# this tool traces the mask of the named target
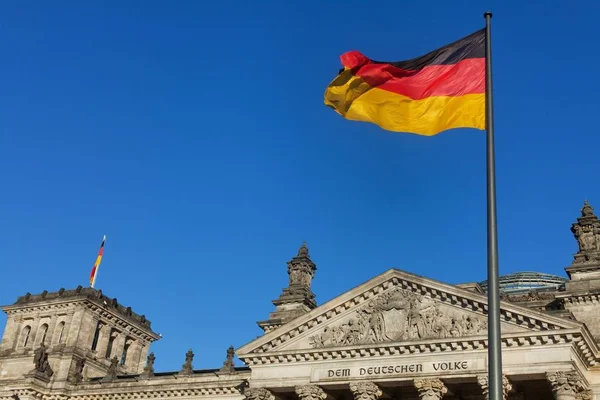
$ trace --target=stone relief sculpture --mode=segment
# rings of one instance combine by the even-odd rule
[[[487,321],[482,318],[453,310],[449,307],[445,307],[429,297],[400,288],[396,288],[372,300],[365,306],[356,311],[355,317],[339,325],[331,327],[325,327],[322,333],[310,337],[309,342],[312,347],[317,348],[331,346],[339,346],[419,339],[457,337],[484,334],[487,329]]]

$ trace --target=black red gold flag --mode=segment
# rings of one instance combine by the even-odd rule
[[[454,128],[468,128],[485,129],[485,28],[466,37],[419,57],[410,60],[394,62],[375,61],[356,51],[347,52],[340,57],[343,68],[335,79],[330,83],[325,92],[325,103],[347,119],[374,123],[387,131],[406,132],[429,136]]]
[[[103,256],[103,252],[105,245],[106,239],[106,235],[104,235],[103,238],[99,251],[98,255],[90,274],[90,287],[94,288],[95,283],[97,276],[98,270]]]

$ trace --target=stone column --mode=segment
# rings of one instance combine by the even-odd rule
[[[381,389],[373,382],[367,381],[363,382],[350,383],[350,389],[353,395],[355,400],[377,400],[382,394]]]
[[[295,391],[298,396],[299,400],[324,400],[327,398],[327,394],[323,390],[323,389],[318,386],[314,385],[306,385],[304,386],[299,386],[295,388]]]
[[[481,375],[477,377],[478,383],[482,390],[485,400],[489,400],[489,384],[487,375]],[[509,380],[503,374],[502,378],[503,382],[503,399],[506,400],[508,397],[508,393],[512,392],[513,387]]]
[[[248,388],[244,390],[244,395],[246,399],[251,400],[275,400],[275,397],[272,392],[265,388]]]
[[[417,390],[419,395],[419,399],[424,400],[437,400],[442,398],[446,394],[448,390],[444,384],[440,379],[436,378],[423,378],[414,380],[414,385]]]
[[[591,399],[593,399],[593,394],[587,389],[583,380],[579,373],[576,371],[558,371],[554,372],[548,372],[546,376],[552,387],[552,391],[555,399],[560,400]]]
[[[108,325],[102,324],[100,330],[98,343],[96,348],[96,352],[97,358],[101,359],[110,358],[110,357],[106,358],[106,353],[111,334],[111,327]]]
[[[126,341],[126,337],[125,332],[121,332],[117,334],[115,339],[113,343],[111,358],[116,357],[119,361],[119,366]]]

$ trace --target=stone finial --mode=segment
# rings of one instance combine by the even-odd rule
[[[110,361],[110,365],[107,371],[105,376],[102,380],[104,381],[109,380],[113,380],[117,379],[118,370],[117,372],[118,364],[118,360],[116,356],[114,356]]]
[[[316,270],[316,266],[310,258],[308,248],[304,241],[299,249],[297,255],[288,262],[289,288],[296,287],[296,286],[310,289],[313,277]]]
[[[246,399],[251,400],[275,400],[275,397],[272,392],[265,388],[246,388],[244,391],[244,395]]]
[[[325,400],[327,397],[327,395],[321,387],[314,385],[307,385],[303,386],[299,386],[295,388],[295,392],[300,400]]]
[[[219,372],[224,373],[233,373],[235,372],[235,368],[233,360],[235,353],[233,346],[230,346],[227,351],[227,354],[226,359],[223,363],[223,365],[220,370]]]
[[[80,383],[83,379],[83,371],[85,364],[85,359],[83,358],[79,358],[75,360],[75,366],[72,374],[70,378],[70,381],[72,384],[76,384]]]
[[[573,264],[589,263],[600,262],[600,222],[594,212],[594,210],[586,200],[581,210],[581,215],[576,222],[572,224],[571,230],[578,243],[578,252],[575,254]]]
[[[350,389],[354,397],[354,400],[375,400],[382,396],[383,393],[379,387],[375,383],[367,381],[357,382],[350,383]]]
[[[547,380],[550,382],[552,389],[554,395],[557,399],[561,397],[568,398],[586,398],[582,397],[588,392],[581,375],[575,371],[556,371],[546,373]]]
[[[489,383],[487,375],[481,375],[477,376],[477,380],[480,387],[485,400],[489,400]],[[508,394],[513,391],[513,387],[510,381],[503,374],[502,378],[503,394],[503,399],[505,400],[508,398]]]
[[[190,349],[186,354],[186,358],[185,362],[182,366],[182,370],[179,373],[179,375],[192,375],[193,373],[193,367],[192,363],[194,356],[192,349]]]
[[[141,377],[148,378],[154,376],[154,368],[155,356],[153,352],[147,356],[147,362],[142,374],[141,373]]]
[[[48,355],[45,344],[41,343],[39,347],[34,351],[34,369],[32,372],[36,375],[44,377],[49,378],[53,375],[53,371],[49,364],[48,359]]]
[[[422,378],[414,380],[414,385],[417,390],[419,395],[419,399],[424,400],[436,400],[440,399],[448,392],[447,388],[441,380],[437,378]]]
[[[258,322],[259,325],[266,333],[308,312],[316,307],[315,295],[311,290],[311,285],[316,269],[316,265],[310,258],[308,248],[304,242],[298,250],[297,255],[290,260],[287,264],[287,268],[289,279],[288,287],[284,288],[282,294],[272,303],[276,306],[276,310],[270,314],[268,320]]]

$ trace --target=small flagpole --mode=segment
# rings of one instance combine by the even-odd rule
[[[101,258],[103,254],[103,250],[106,240],[106,235],[104,235],[103,238],[100,251],[98,255],[98,257],[95,264],[94,264],[92,281],[90,283],[90,288],[94,288],[96,280],[98,275],[98,271],[101,263]]]
[[[486,66],[486,99],[487,163],[487,236],[488,262],[488,372],[489,400],[503,400],[503,385],[501,343],[500,310],[498,252],[496,198],[495,167],[495,159],[493,119],[492,76],[491,43],[491,12],[485,12],[484,17],[486,21],[486,40],[485,44]]]

